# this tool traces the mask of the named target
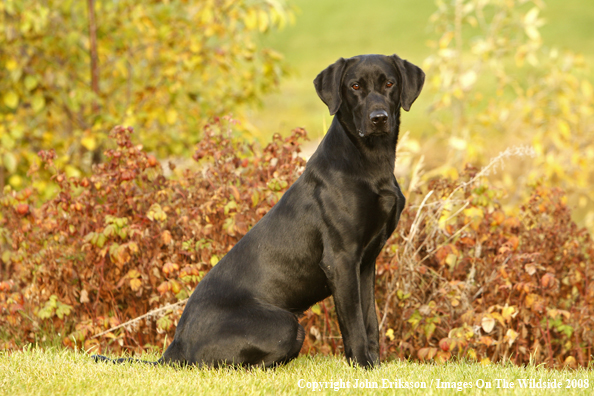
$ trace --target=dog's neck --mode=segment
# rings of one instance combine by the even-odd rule
[[[333,156],[345,158],[359,158],[359,163],[350,163],[350,167],[357,168],[365,168],[382,169],[382,174],[393,175],[396,155],[396,147],[398,139],[400,118],[400,109],[396,113],[394,126],[390,132],[383,134],[371,134],[364,137],[360,137],[355,130],[351,130],[347,127],[353,123],[341,122],[341,116],[340,111],[334,118],[330,128],[321,145],[325,145],[325,152]],[[351,151],[355,155],[347,155]]]

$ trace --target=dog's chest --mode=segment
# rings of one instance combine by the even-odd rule
[[[385,227],[390,225],[396,212],[397,203],[397,199],[396,187],[392,188],[391,184],[386,184],[378,188],[369,189],[364,193],[362,193],[361,209],[361,213],[365,218],[364,222],[367,226],[366,234],[374,234],[382,230],[386,231]],[[387,231],[391,233],[393,229]]]

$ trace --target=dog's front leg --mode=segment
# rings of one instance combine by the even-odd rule
[[[362,308],[366,330],[368,344],[368,348],[371,358],[375,364],[379,364],[380,360],[379,351],[379,334],[378,321],[375,306],[375,294],[374,290],[375,282],[375,257],[365,263],[365,259],[362,266],[360,286],[362,303]]]
[[[331,263],[325,262],[324,268],[334,300],[345,351],[345,355],[349,361],[353,362],[367,368],[374,366],[375,360],[369,350],[367,334],[361,301],[360,286],[360,271],[359,264],[350,259],[337,259]]]

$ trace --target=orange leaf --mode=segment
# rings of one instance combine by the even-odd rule
[[[546,273],[541,279],[541,283],[542,287],[546,288],[554,286],[555,278],[554,274],[548,273]]]
[[[167,281],[160,284],[157,289],[160,294],[164,294],[168,292],[170,289],[170,285]]]
[[[168,245],[170,244],[172,240],[172,236],[169,230],[165,230],[161,235],[161,238],[163,242],[163,244]]]

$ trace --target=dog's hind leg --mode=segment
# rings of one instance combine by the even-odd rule
[[[283,311],[284,318],[274,323],[261,322],[257,340],[250,342],[250,347],[244,347],[241,352],[241,355],[244,360],[244,364],[249,365],[269,367],[273,367],[285,364],[296,358],[301,350],[305,337],[305,330],[298,322],[294,315],[288,312]],[[264,326],[268,327],[264,332]]]
[[[205,306],[196,320],[185,322],[183,328],[179,328],[175,339],[163,356],[163,363],[174,363],[178,362],[215,367],[227,365],[272,367],[286,363],[298,356],[305,337],[305,332],[294,314],[286,310],[267,304],[250,302],[225,310],[211,310]]]
[[[276,364],[281,365],[285,364],[298,357],[300,351],[304,341],[305,337],[305,331],[302,325],[298,324],[296,339],[294,341],[292,348],[284,359],[281,360]]]

